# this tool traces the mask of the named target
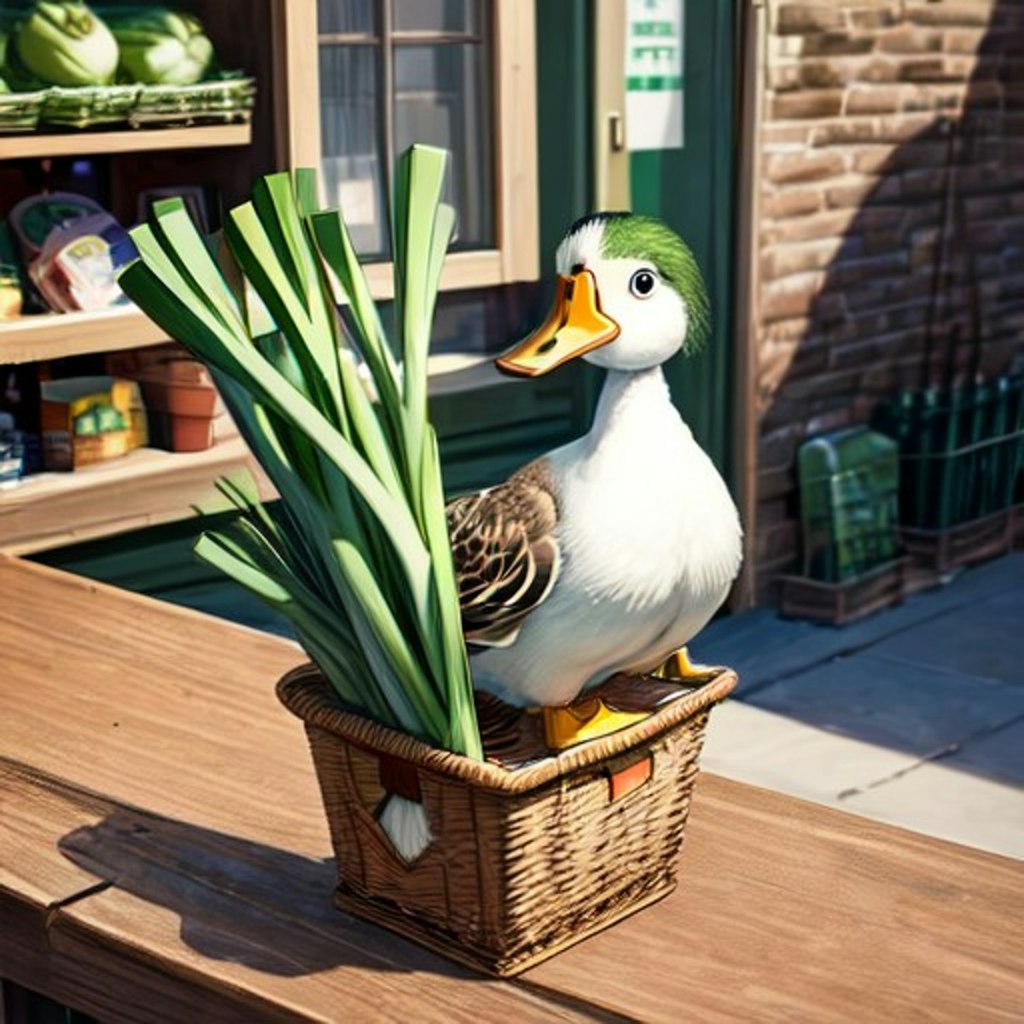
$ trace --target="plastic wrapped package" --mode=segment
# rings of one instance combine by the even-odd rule
[[[117,273],[137,255],[134,244],[125,229],[109,214],[101,213],[77,218],[66,224],[53,229],[47,236],[40,253],[30,265],[29,274],[37,289],[51,308],[59,312],[100,309],[128,301],[117,283]]]

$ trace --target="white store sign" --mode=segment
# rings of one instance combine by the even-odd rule
[[[683,0],[627,0],[626,62],[626,144],[629,151],[684,148],[683,64],[684,21]]]

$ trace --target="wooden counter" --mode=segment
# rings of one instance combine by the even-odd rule
[[[698,783],[676,894],[511,982],[485,979],[332,908],[333,869],[326,826],[301,725],[275,702],[274,681],[303,656],[288,642],[16,560],[0,560],[0,976],[109,1021],[554,1021],[1019,1021],[1024,1003],[1024,865],[705,774]]]

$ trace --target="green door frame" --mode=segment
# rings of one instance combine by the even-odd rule
[[[739,0],[684,0],[685,22],[684,86],[685,90],[685,148],[632,153],[629,163],[633,209],[660,217],[689,241],[704,272],[710,294],[713,319],[712,332],[704,351],[694,358],[672,360],[665,368],[674,399],[698,439],[737,491],[742,468],[735,449],[735,321],[736,209],[734,200],[738,152]],[[596,186],[594,102],[597,46],[595,0],[536,0],[537,25],[541,278],[552,275],[553,254],[566,228],[578,217],[594,209]],[[595,402],[603,375],[581,364],[559,372],[576,375],[588,406]]]
[[[635,211],[658,216],[681,234],[694,251],[708,286],[712,312],[712,332],[704,349],[697,357],[673,359],[665,369],[674,399],[697,438],[728,479],[735,482],[737,473],[732,442],[733,426],[735,216],[737,59],[736,4],[722,0],[684,0],[684,145],[683,149],[634,152],[630,161],[631,193]]]

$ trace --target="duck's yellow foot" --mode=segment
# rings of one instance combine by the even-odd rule
[[[706,680],[720,673],[720,668],[694,663],[690,660],[686,646],[684,646],[672,654],[665,662],[651,674],[656,677],[669,680],[692,681]]]
[[[648,717],[649,712],[629,712],[617,710],[607,705],[599,696],[589,696],[565,706],[548,706],[541,708],[546,743],[551,750],[561,750],[577,744],[613,733]]]

